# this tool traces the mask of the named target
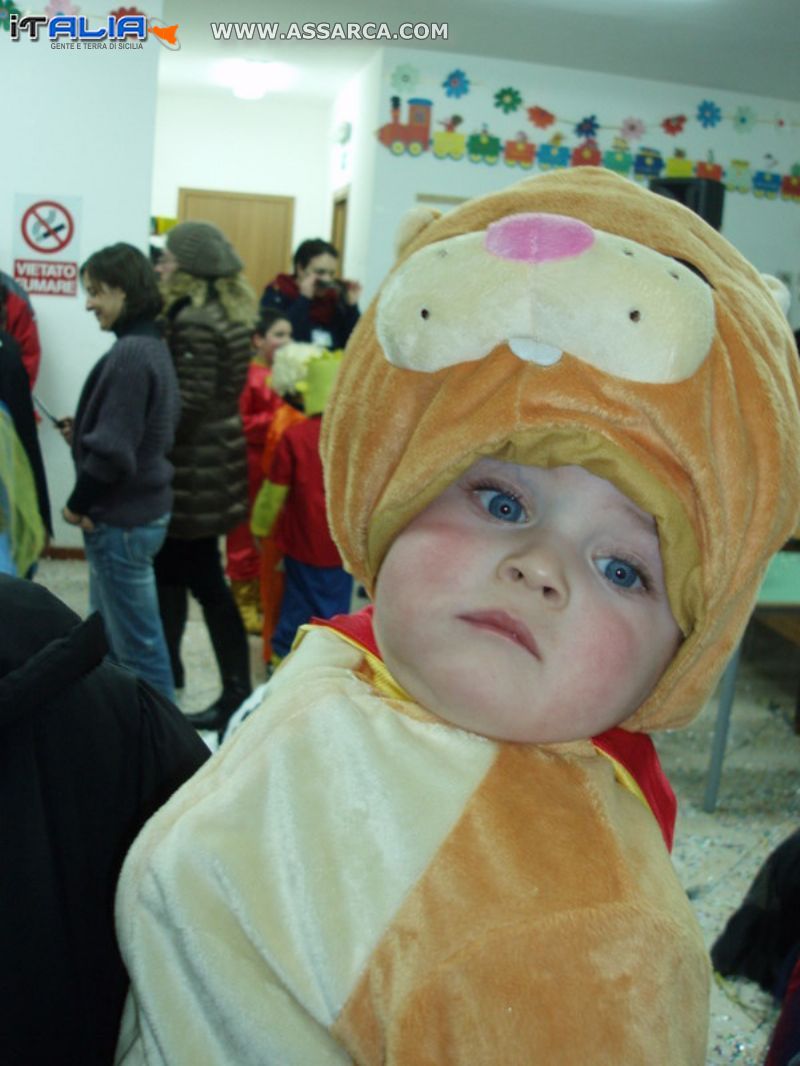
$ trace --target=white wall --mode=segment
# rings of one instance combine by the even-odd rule
[[[330,235],[332,205],[327,164],[331,142],[330,125],[331,101],[314,102],[294,100],[290,95],[278,94],[258,100],[239,100],[227,89],[210,87],[192,91],[163,86],[158,95],[152,198],[152,214],[173,216],[177,213],[179,187],[186,187],[295,197],[293,248],[304,238]]]
[[[374,180],[376,163],[375,142],[375,130],[378,124],[382,81],[382,58],[379,53],[338,95],[333,106],[331,125],[334,131],[346,122],[351,126],[351,135],[347,144],[334,146],[331,157],[330,183],[334,191],[348,187],[348,217],[342,270],[343,276],[360,280],[371,293],[375,287],[368,279],[368,256],[374,228],[380,225],[373,210]]]
[[[157,64],[161,46],[153,39],[137,51],[53,51],[46,40],[11,42],[7,33],[0,33],[0,95],[6,102],[3,112],[4,165],[0,167],[0,267],[13,274],[12,252],[18,221],[15,211],[15,194],[29,194],[37,198],[82,197],[82,210],[77,232],[68,252],[79,263],[103,246],[123,239],[146,250],[149,224]],[[94,318],[85,311],[80,289],[77,297],[33,296],[44,353],[36,393],[59,415],[73,414],[83,382],[94,363],[110,346],[110,336],[99,331]],[[80,545],[81,533],[61,520],[60,512],[74,484],[74,471],[66,444],[48,423],[41,424],[40,437],[48,478],[57,545]],[[150,2],[148,14],[161,16],[161,2]]]
[[[397,91],[389,80],[399,64],[410,64],[420,76],[412,91],[398,93],[402,100],[402,122],[407,118],[407,100],[411,97],[429,98],[433,104],[432,131],[442,129],[438,122],[457,112],[464,120],[460,129],[469,135],[487,121],[491,131],[505,140],[523,129],[537,145],[547,141],[557,129],[565,134],[564,142],[572,147],[581,140],[566,123],[539,130],[527,119],[526,106],[538,105],[574,123],[593,113],[603,125],[613,126],[628,116],[640,117],[650,124],[641,144],[660,149],[665,158],[681,146],[689,159],[705,159],[709,146],[714,148],[716,161],[725,165],[730,158],[749,159],[754,169],[761,167],[766,152],[779,159],[781,174],[800,161],[800,104],[727,92],[500,60],[408,49],[384,50],[378,127],[390,120],[389,100]],[[392,239],[401,217],[416,202],[417,193],[470,197],[499,189],[539,170],[524,171],[499,162],[494,166],[462,160],[437,160],[429,149],[418,156],[394,156],[373,137],[375,159],[373,200],[370,210],[372,226],[364,273],[371,296],[393,262]],[[761,200],[750,194],[726,192],[722,232],[762,271],[789,271],[793,278],[793,323],[800,324],[800,205],[790,202]],[[682,112],[693,119],[700,100],[713,99],[727,116],[744,104],[762,118],[789,120],[781,129],[761,121],[751,132],[738,133],[729,119],[707,131],[696,121],[688,121],[682,134],[670,138],[660,127],[661,118]],[[471,92],[458,99],[448,98],[441,84],[451,69],[462,68],[471,80]],[[494,106],[495,91],[510,85],[520,90],[524,106],[508,116]],[[601,129],[597,136],[601,149],[610,148],[615,129]]]

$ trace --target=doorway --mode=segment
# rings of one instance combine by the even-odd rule
[[[340,264],[343,264],[346,234],[348,198],[349,188],[345,188],[334,194],[331,235],[331,244],[336,248],[339,255]]]
[[[218,226],[230,240],[243,261],[245,275],[259,297],[267,283],[281,272],[291,272],[291,265],[294,198],[290,197],[183,188],[179,189],[178,214],[179,221],[192,220],[208,221]]]

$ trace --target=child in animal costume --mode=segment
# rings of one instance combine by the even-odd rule
[[[786,320],[761,277],[724,239],[689,211],[606,171],[582,168],[540,176],[404,228],[398,264],[352,337],[328,412],[322,442],[331,526],[348,567],[375,597],[374,611],[309,627],[268,684],[263,704],[142,833],[126,861],[117,902],[118,933],[133,985],[118,1046],[120,1063],[389,1064],[701,1066],[705,1060],[709,969],[700,931],[668,857],[675,803],[647,732],[687,724],[707,700],[749,617],[767,561],[797,526],[800,495],[800,378]]]

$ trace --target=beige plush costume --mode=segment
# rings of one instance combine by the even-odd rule
[[[700,935],[648,805],[589,741],[526,746],[489,740],[439,721],[398,689],[380,661],[340,633],[313,627],[266,688],[263,705],[147,826],[126,861],[118,899],[118,933],[133,987],[120,1040],[119,1062],[304,1066],[349,1062],[403,1066],[572,1066],[703,1066],[709,973]],[[768,558],[797,527],[800,508],[800,383],[791,333],[761,277],[721,238],[686,210],[606,172],[583,168],[539,177],[477,201],[411,232],[400,262],[351,340],[327,420],[324,447],[333,533],[355,575],[372,588],[389,543],[402,527],[480,454],[538,465],[579,464],[608,479],[657,517],[670,601],[686,638],[672,665],[625,728],[647,730],[687,723],[706,700],[748,617]]]

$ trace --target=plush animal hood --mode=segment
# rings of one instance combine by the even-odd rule
[[[631,729],[671,728],[689,722],[709,696],[750,615],[768,560],[800,526],[800,373],[792,333],[767,283],[729,243],[692,212],[605,170],[582,168],[542,175],[468,203],[441,218],[419,215],[406,222],[397,265],[352,336],[324,422],[322,443],[331,528],[347,567],[371,590],[392,538],[480,455],[546,467],[577,464],[608,479],[657,519],[670,604],[687,639],[646,703],[624,724]]]

